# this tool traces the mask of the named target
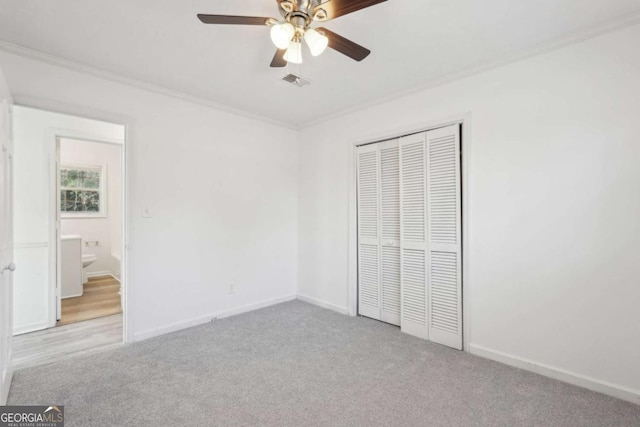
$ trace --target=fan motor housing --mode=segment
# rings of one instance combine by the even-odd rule
[[[320,0],[284,0],[279,3],[279,10],[281,14],[287,21],[291,22],[291,18],[296,17],[304,18],[307,26],[313,19],[312,15],[315,8],[320,5]],[[315,14],[326,17],[326,12],[320,8]],[[323,13],[317,13],[318,12],[325,12]]]

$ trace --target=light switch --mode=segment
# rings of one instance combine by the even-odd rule
[[[151,218],[152,216],[152,212],[150,207],[146,206],[143,208],[142,217],[145,218]]]

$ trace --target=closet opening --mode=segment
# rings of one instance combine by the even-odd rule
[[[462,228],[462,123],[456,123],[398,137],[356,146],[356,223],[357,285],[356,300],[357,314],[398,326],[406,333],[461,350],[463,345]]]

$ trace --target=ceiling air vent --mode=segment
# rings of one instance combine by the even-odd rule
[[[302,77],[292,74],[287,74],[283,79],[283,80],[299,87],[302,87],[310,84],[312,82],[311,81]]]

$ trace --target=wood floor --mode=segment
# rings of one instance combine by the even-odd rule
[[[123,343],[122,328],[122,313],[109,316],[47,329],[13,337],[12,365],[16,370],[28,367],[52,363],[75,356],[99,352],[119,346]]]
[[[84,291],[83,295],[79,297],[62,299],[62,314],[61,319],[57,321],[57,326],[60,326],[111,315],[122,313],[121,298],[119,294],[120,288],[120,282],[111,276],[101,276],[88,279],[88,283],[84,284]]]

